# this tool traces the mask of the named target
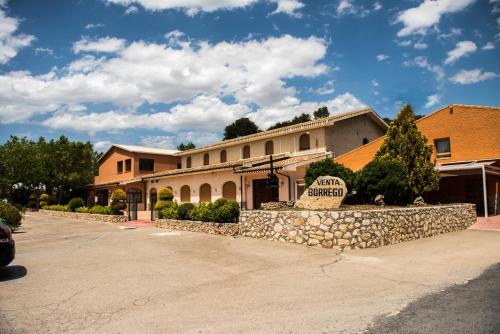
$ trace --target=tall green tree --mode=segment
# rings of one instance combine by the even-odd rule
[[[319,108],[313,113],[315,119],[323,118],[331,116],[330,115],[330,113],[327,107],[325,106],[323,106]]]
[[[183,151],[196,148],[195,144],[190,141],[186,144],[182,143],[177,146],[177,148],[179,151]]]
[[[287,121],[279,122],[272,126],[267,129],[270,130],[271,130],[288,126],[306,122],[310,121],[311,119],[310,115],[304,113],[300,115],[295,117],[291,120]]]
[[[428,143],[426,138],[419,130],[416,125],[416,118],[410,105],[405,105],[391,123],[388,130],[386,137],[375,157],[382,161],[389,161],[394,160],[402,162],[408,172],[407,180],[409,189],[414,197],[419,196],[428,191],[437,190],[439,186],[439,173],[435,170],[434,165],[431,161],[432,149],[432,145]]]
[[[244,117],[237,120],[229,125],[225,127],[224,134],[224,140],[232,139],[235,138],[256,133],[260,132],[260,131],[256,124],[248,118]]]

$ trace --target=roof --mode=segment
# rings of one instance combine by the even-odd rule
[[[180,151],[174,150],[163,149],[157,148],[147,147],[131,145],[113,144],[112,144],[106,152],[100,157],[98,161],[102,159],[110,152],[113,147],[119,148],[126,151],[134,153],[156,154],[157,155],[175,155]]]
[[[293,156],[283,159],[277,160],[273,160],[273,169],[276,171],[281,170],[285,170],[294,169],[299,166],[300,166],[324,159],[332,155],[330,152],[318,152],[310,154],[297,156]],[[235,169],[235,173],[239,174],[258,173],[266,171],[269,171],[271,167],[269,159],[265,162],[248,167],[242,166]]]
[[[178,156],[183,156],[210,150],[231,146],[236,144],[240,144],[284,135],[297,132],[330,126],[331,126],[336,122],[346,119],[352,118],[357,116],[366,115],[379,124],[379,125],[387,130],[388,126],[383,120],[372,108],[364,108],[335,115],[289,126],[271,130],[264,131],[257,133],[232,139],[220,141],[215,143],[177,153]]]

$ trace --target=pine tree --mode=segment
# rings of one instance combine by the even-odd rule
[[[328,108],[325,106],[318,108],[313,114],[315,119],[323,118],[325,117],[329,117],[330,115]]]
[[[384,142],[379,150],[376,154],[375,158],[384,161],[396,160],[402,162],[407,168],[408,173],[407,180],[412,197],[417,197],[428,191],[437,190],[439,186],[439,173],[435,170],[434,165],[431,161],[432,149],[432,145],[428,143],[426,138],[418,129],[415,122],[416,118],[410,105],[405,105],[390,125]]]

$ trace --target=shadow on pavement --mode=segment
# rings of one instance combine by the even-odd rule
[[[10,265],[12,266],[7,266],[3,268],[0,268],[0,282],[8,281],[18,279],[23,277],[27,275],[27,270],[24,266],[16,265]]]
[[[464,284],[455,285],[440,292],[425,296],[411,303],[396,315],[381,317],[374,322],[364,333],[453,333],[500,333],[500,263],[490,267],[478,277]]]

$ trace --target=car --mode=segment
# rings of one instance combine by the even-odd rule
[[[7,225],[3,224],[0,219],[0,268],[5,267],[13,261],[15,257],[15,243],[13,239],[11,229]]]

